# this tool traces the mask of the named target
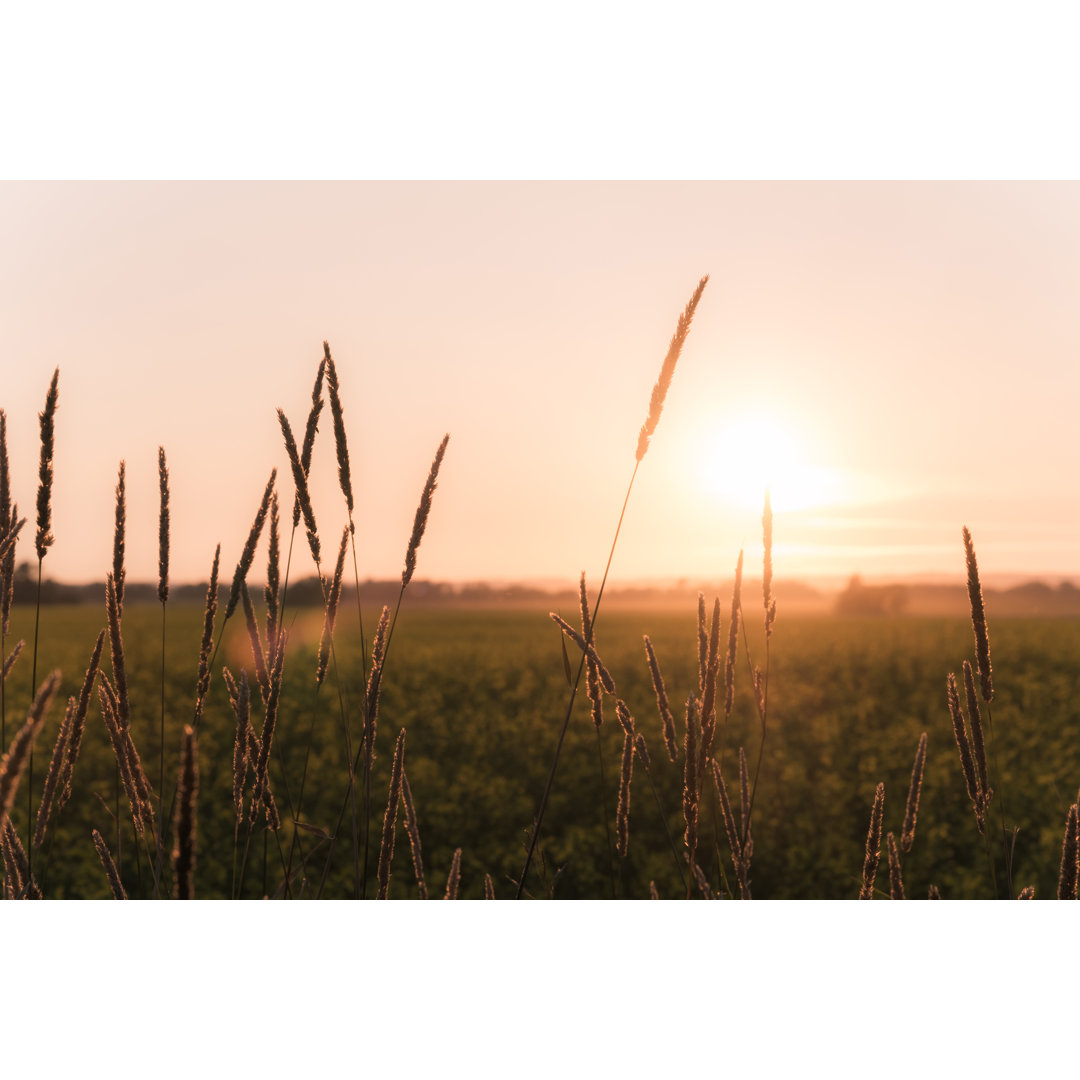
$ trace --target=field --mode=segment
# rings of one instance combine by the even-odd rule
[[[4,664],[0,775],[0,847],[6,896],[153,898],[831,898],[1077,898],[1080,764],[1073,701],[1080,637],[1072,619],[987,621],[973,539],[962,529],[971,619],[902,619],[895,591],[855,590],[843,617],[798,617],[773,577],[771,496],[763,492],[761,579],[743,584],[743,551],[729,587],[684,612],[601,604],[635,480],[657,428],[674,370],[708,279],[702,277],[679,318],[653,390],[605,572],[555,614],[531,605],[489,608],[424,604],[416,563],[450,436],[442,437],[421,492],[400,578],[360,619],[352,474],[336,365],[325,341],[301,441],[277,409],[294,492],[273,469],[228,586],[218,547],[202,607],[197,586],[177,586],[169,604],[170,492],[165,449],[159,446],[158,584],[126,588],[126,462],[116,477],[112,566],[97,604],[50,604],[65,592],[41,576],[52,537],[51,496],[59,368],[54,372],[39,419],[41,442],[34,566],[14,553],[23,525],[11,496],[5,413],[0,409],[0,595]],[[348,516],[335,554],[318,530],[308,482],[325,390],[329,401],[339,484]],[[317,576],[288,582],[300,518]],[[251,572],[266,533],[265,587]],[[878,594],[880,617],[855,617]],[[353,590],[344,577],[351,546]]]
[[[768,731],[752,820],[751,892],[754,898],[854,898],[859,892],[870,811],[878,781],[886,786],[877,895],[890,894],[884,834],[900,834],[915,749],[924,730],[928,747],[914,846],[902,859],[906,896],[923,899],[934,884],[944,899],[1007,896],[1000,815],[1016,833],[1011,895],[1031,884],[1038,899],[1056,896],[1066,816],[1080,780],[1075,690],[1080,672],[1080,626],[1069,620],[990,620],[994,667],[993,738],[988,740],[995,797],[987,813],[989,845],[979,834],[965,788],[945,695],[945,677],[973,653],[968,620],[783,618],[783,594],[771,648]],[[404,608],[388,658],[379,708],[366,893],[373,896],[380,831],[398,731],[406,728],[405,765],[415,806],[428,891],[442,896],[456,848],[460,848],[460,897],[481,898],[488,873],[497,898],[513,898],[566,704],[567,686],[558,630],[543,611]],[[598,619],[596,645],[647,742],[655,793],[638,761],[631,782],[628,855],[613,855],[622,731],[608,697],[599,740],[583,692],[576,701],[526,894],[557,898],[649,898],[651,881],[662,899],[684,896],[683,764],[668,761],[641,638],[647,632],[655,646],[682,741],[681,702],[698,681],[696,613],[611,610]],[[314,731],[299,838],[307,868],[293,883],[293,895],[316,894],[328,849],[323,833],[334,834],[348,787],[334,671],[315,697],[313,682],[322,611],[294,613],[270,774],[284,821],[279,837],[286,860],[293,830],[286,807],[299,790],[309,727]],[[89,836],[95,827],[115,850],[129,897],[153,895],[148,855],[136,858],[132,823],[121,791],[119,846],[114,814],[118,802],[113,754],[95,704],[73,780],[73,793],[33,865],[47,897],[109,897],[111,890]],[[233,716],[220,675],[221,658],[235,672],[252,664],[247,635],[240,618],[230,621],[200,730],[195,895],[228,899],[234,883]],[[123,612],[133,733],[155,791],[159,741],[161,608],[130,604]],[[192,720],[202,610],[179,604],[168,611],[166,671],[166,803],[172,796],[183,727]],[[105,623],[105,604],[43,608],[39,670],[63,669],[58,701],[78,692],[94,639]],[[736,755],[741,744],[753,769],[761,734],[750,689],[744,642],[740,642],[733,714],[714,745],[739,815]],[[714,892],[738,893],[724,828],[705,788],[697,858]],[[344,604],[336,635],[336,653],[345,705],[354,709],[363,689],[355,605]],[[282,880],[281,857],[272,833],[255,832],[243,896],[274,895]],[[323,897],[354,895],[350,816],[345,814]],[[400,817],[388,896],[415,899],[418,885]],[[8,739],[30,695],[28,658],[22,657],[7,682]],[[37,792],[63,711],[55,705],[37,744]],[[33,611],[15,609],[9,641],[32,635]],[[746,614],[750,649],[761,663],[760,620]],[[17,799],[11,820],[25,836],[25,803]]]

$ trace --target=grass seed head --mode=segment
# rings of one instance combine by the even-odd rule
[[[169,476],[164,448],[159,445],[158,452],[159,486],[159,578],[158,591],[159,601],[163,604],[167,603],[169,592],[170,521],[169,500]]]
[[[913,765],[906,806],[901,839],[901,848],[905,853],[911,850],[916,825],[925,761],[927,742],[927,733],[923,732],[920,738]]]
[[[117,900],[128,900],[127,896],[114,861],[98,829],[92,829],[92,838],[94,845],[106,874],[113,894],[113,898]]]
[[[670,708],[663,679],[651,641],[648,635],[643,635],[647,659],[657,700],[657,705],[661,720],[664,741],[670,761],[674,763],[677,759],[677,739],[674,718]]]
[[[35,544],[39,561],[43,559],[55,540],[51,530],[51,495],[53,479],[54,422],[58,399],[58,367],[54,372],[47,394],[44,410],[39,414],[40,438],[39,484],[37,499],[37,530]]]
[[[125,549],[126,513],[125,478],[125,462],[121,460],[118,471],[118,479],[115,491],[115,514],[113,556],[113,577],[118,611],[122,616],[124,595],[124,585],[126,574],[124,565]]]
[[[255,550],[265,523],[276,479],[276,469],[273,468],[247,539],[236,568],[225,613],[225,620],[231,617],[240,599],[240,591],[246,580],[247,574],[253,561]]]
[[[174,899],[194,900],[194,872],[195,868],[197,823],[196,812],[199,778],[197,734],[191,725],[185,725],[177,792],[177,805],[174,829],[175,840],[172,855],[174,879]]]
[[[989,704],[993,696],[992,673],[987,626],[983,599],[979,577],[978,565],[970,531],[965,525],[962,531],[967,571],[967,582],[979,675],[984,701]]]
[[[708,275],[702,277],[685,308],[679,317],[676,329],[661,367],[661,371],[652,391],[647,418],[640,431],[636,452],[636,461],[640,463],[647,451],[660,417],[675,368],[690,328],[694,314],[708,280]]]
[[[866,843],[862,883],[859,895],[859,900],[869,900],[873,898],[873,892],[880,856],[880,846],[885,788],[884,783],[878,782],[876,789]]]
[[[436,488],[438,475],[449,439],[449,434],[445,434],[438,448],[427,477],[416,513],[405,560],[405,565],[402,575],[402,587],[406,588],[414,575],[416,563],[416,554],[424,533],[431,507],[433,494]]]
[[[1062,854],[1057,895],[1059,900],[1076,900],[1078,896],[1078,875],[1080,871],[1078,835],[1078,807],[1075,802],[1068,811],[1062,849]]]

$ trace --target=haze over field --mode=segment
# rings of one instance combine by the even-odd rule
[[[613,571],[621,581],[730,576],[739,547],[758,560],[762,487],[772,484],[777,574],[805,579],[962,574],[961,524],[972,527],[984,574],[1077,575],[1080,450],[1074,436],[1080,332],[1074,301],[1080,278],[1080,185],[1068,183],[426,183],[3,184],[0,188],[0,351],[15,499],[31,517],[37,481],[38,415],[53,368],[61,368],[55,459],[54,534],[46,571],[60,581],[100,580],[111,557],[113,491],[119,459],[127,459],[129,578],[150,581],[156,574],[157,445],[165,445],[171,470],[174,580],[205,580],[216,542],[226,564],[237,556],[271,467],[291,492],[275,407],[302,425],[324,338],[339,365],[358,498],[361,578],[398,575],[419,493],[442,433],[452,434],[420,562],[423,577],[445,581],[546,579],[574,583],[581,568],[598,576],[633,462],[634,444],[675,319],[702,273],[711,275],[630,508]],[[319,527],[330,537],[343,525],[328,416],[316,447],[312,484]]]

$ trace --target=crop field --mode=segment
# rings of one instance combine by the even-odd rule
[[[934,884],[944,899],[1007,895],[1000,816],[1014,838],[1013,895],[1030,884],[1039,898],[1056,896],[1065,823],[1080,775],[1075,689],[1080,675],[1080,627],[1070,621],[992,621],[995,681],[990,751],[995,793],[983,841],[967,796],[946,699],[945,678],[973,649],[969,620],[778,618],[770,646],[769,720],[753,814],[750,890],[754,898],[854,898],[859,892],[870,811],[878,781],[885,784],[883,831],[900,834],[912,763],[922,731],[929,742],[914,842],[902,865],[906,896],[923,899]],[[513,897],[565,707],[568,689],[557,628],[543,611],[417,609],[403,612],[387,661],[379,709],[371,787],[373,813],[366,888],[373,895],[378,841],[398,731],[407,729],[404,751],[429,894],[443,895],[456,849],[460,849],[460,897],[481,898],[489,874],[496,898]],[[613,854],[622,730],[609,697],[598,737],[584,693],[575,702],[527,896],[648,899],[651,882],[662,899],[686,895],[682,764],[668,760],[642,639],[650,635],[674,709],[698,683],[696,613],[609,610],[597,624],[596,645],[649,748],[650,773],[636,763],[630,788],[627,854]],[[348,790],[340,707],[355,709],[363,687],[355,609],[346,605],[336,631],[336,667],[316,696],[312,684],[322,612],[294,612],[270,775],[285,820],[279,834],[256,833],[241,896],[275,895],[295,831],[294,896],[316,896],[325,869],[329,834],[339,837],[322,896],[354,895],[351,814],[338,821]],[[110,888],[90,839],[92,828],[110,841],[129,897],[152,896],[153,871],[144,845],[137,845],[104,725],[92,710],[69,800],[36,860],[44,893],[52,897],[108,897]],[[235,896],[233,773],[234,718],[220,673],[214,674],[200,731],[196,896],[207,898]],[[160,716],[161,610],[132,604],[124,611],[132,732],[155,788]],[[183,726],[192,720],[202,612],[191,605],[170,609],[165,660],[167,801],[172,793]],[[95,637],[105,623],[105,604],[43,608],[40,668],[65,672],[57,697],[77,694]],[[747,643],[759,664],[762,647],[751,625],[739,648],[731,719],[719,728],[713,752],[725,776],[736,776],[739,746],[754,769],[761,736],[745,658]],[[698,862],[715,895],[737,893],[731,856],[715,797],[702,800]],[[401,835],[392,860],[388,896],[403,899],[419,895],[409,844]],[[230,622],[218,666],[252,670],[250,645],[243,625]],[[29,667],[20,659],[6,685],[8,724],[29,699]],[[299,831],[286,810],[300,791],[309,727],[313,734]],[[38,743],[45,764],[61,718],[53,714]],[[13,616],[11,637],[27,637],[32,611]],[[890,894],[885,865],[877,878],[877,895]],[[26,808],[16,803],[11,820],[23,830]],[[731,784],[733,812],[740,814],[738,783]]]

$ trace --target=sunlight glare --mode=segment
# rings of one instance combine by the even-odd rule
[[[703,486],[707,492],[741,508],[750,509],[762,506],[765,489],[769,488],[773,509],[779,512],[805,509],[830,503],[843,499],[844,487],[841,476],[836,470],[810,463],[808,450],[791,427],[761,416],[744,416],[709,435],[704,442],[700,455]]]

